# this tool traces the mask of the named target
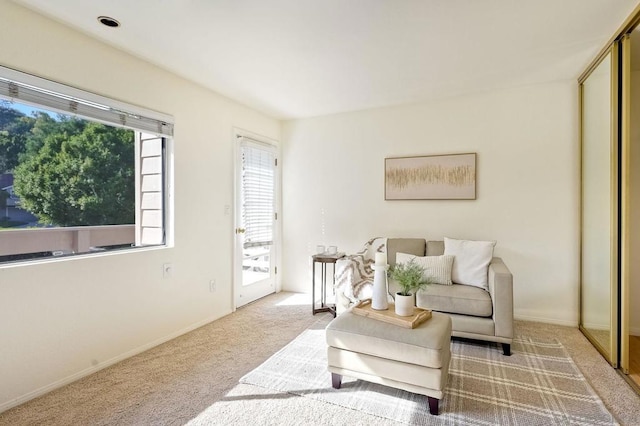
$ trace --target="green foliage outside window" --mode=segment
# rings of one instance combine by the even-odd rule
[[[55,119],[44,113],[37,113],[30,117],[0,104],[0,173],[12,172],[14,176],[14,191],[21,201],[21,208],[37,216],[42,224],[63,226],[132,224],[135,220],[135,181],[134,132],[85,120],[59,115]]]

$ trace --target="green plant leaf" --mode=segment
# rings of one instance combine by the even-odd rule
[[[425,268],[421,265],[417,264],[413,259],[406,263],[399,263],[390,269],[389,276],[397,282],[401,290],[399,293],[404,296],[408,296],[419,290],[427,287],[428,285],[433,283],[433,279],[425,274]]]

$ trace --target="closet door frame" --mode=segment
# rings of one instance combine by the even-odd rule
[[[619,366],[624,374],[629,374],[630,356],[629,338],[630,334],[630,290],[631,282],[630,267],[631,263],[630,246],[631,194],[631,142],[630,138],[631,126],[631,40],[628,32],[620,38],[620,99],[620,143],[621,147],[620,164],[621,171],[620,176],[620,251],[621,255],[620,268],[619,303],[619,325],[620,329],[619,340]]]

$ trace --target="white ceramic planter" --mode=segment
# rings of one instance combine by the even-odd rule
[[[406,296],[396,293],[395,300],[395,313],[400,316],[409,316],[413,315],[414,311],[414,302],[413,295]]]

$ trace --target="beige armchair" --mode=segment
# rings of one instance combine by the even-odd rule
[[[510,348],[513,338],[513,276],[501,258],[494,257],[488,267],[488,291],[477,287],[457,284],[449,285],[431,285],[416,294],[416,306],[448,314],[452,321],[452,336],[502,343],[504,355],[510,355]],[[358,301],[370,297],[373,278],[371,265],[374,255],[365,251],[359,254],[359,258],[348,256],[336,263],[336,277],[337,313],[341,313]],[[400,252],[420,256],[438,256],[444,254],[444,242],[412,238],[387,238],[384,244],[377,244],[375,251],[386,251],[389,265],[395,265],[396,253]],[[392,296],[396,291],[391,281],[389,292]]]

